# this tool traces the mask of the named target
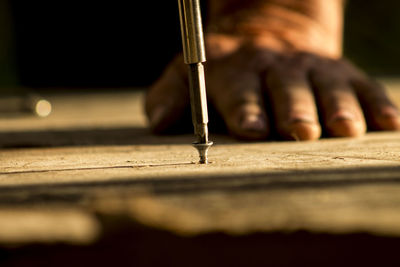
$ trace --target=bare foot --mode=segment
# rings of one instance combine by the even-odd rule
[[[370,79],[350,63],[341,58],[341,50],[342,14],[343,4],[341,0],[253,0],[247,1],[229,0],[210,2],[210,23],[206,36],[207,49],[206,78],[209,101],[223,118],[229,132],[237,138],[251,140],[265,140],[272,132],[276,132],[282,139],[311,140],[320,138],[322,128],[329,136],[348,137],[359,136],[365,133],[367,127],[376,130],[400,130],[399,112],[389,99],[383,87]],[[189,104],[186,70],[182,59],[179,55],[169,66],[161,77],[150,89],[146,98],[146,111],[153,131],[159,133],[165,132],[183,118]]]

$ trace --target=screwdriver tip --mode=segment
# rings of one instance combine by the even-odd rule
[[[201,164],[208,164],[208,149],[212,146],[213,142],[210,142],[210,141],[206,143],[199,143],[197,142],[192,145],[198,150],[200,159],[199,162]]]

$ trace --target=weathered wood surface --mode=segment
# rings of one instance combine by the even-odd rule
[[[279,142],[239,143],[225,136],[212,136],[216,144],[210,151],[211,164],[205,166],[196,164],[197,152],[191,147],[192,135],[161,137],[149,135],[141,106],[142,93],[121,93],[115,94],[49,96],[54,106],[54,113],[46,119],[28,117],[0,118],[0,189],[0,242],[3,246],[28,244],[34,242],[65,242],[75,244],[90,244],[104,235],[110,225],[108,218],[123,217],[136,224],[173,233],[179,236],[196,236],[209,233],[224,233],[228,235],[243,236],[258,233],[294,233],[300,231],[318,234],[341,235],[364,233],[373,236],[400,238],[400,133],[369,133],[365,137],[354,139],[325,139],[315,142]],[[389,83],[395,101],[400,102],[400,90],[395,88],[396,83]],[[111,229],[119,229],[118,223],[111,223]]]

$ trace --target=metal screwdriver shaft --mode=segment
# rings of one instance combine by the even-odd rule
[[[188,66],[188,72],[192,118],[195,134],[197,139],[193,144],[199,153],[200,159],[199,163],[208,164],[208,149],[213,143],[208,140],[208,116],[206,96],[206,92],[204,72],[204,68],[202,63],[206,61],[204,41],[202,26],[201,13],[199,0],[178,0],[183,47],[184,61]]]

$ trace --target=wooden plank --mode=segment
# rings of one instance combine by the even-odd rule
[[[197,151],[191,147],[192,135],[161,137],[149,135],[141,105],[142,93],[125,93],[112,96],[108,94],[52,97],[55,108],[53,115],[46,119],[28,117],[20,118],[3,118],[0,122],[3,148],[0,152],[0,216],[0,244],[18,243],[62,241],[80,243],[96,239],[103,232],[90,230],[87,224],[103,225],[98,216],[126,216],[133,221],[154,229],[163,229],[179,235],[189,236],[219,232],[236,235],[255,233],[295,232],[303,230],[313,233],[344,234],[364,233],[395,237],[400,237],[400,133],[370,133],[358,139],[325,139],[314,142],[277,142],[239,143],[225,136],[212,136],[216,144],[210,151],[211,165],[197,165]],[[58,224],[52,215],[52,210],[75,214],[77,223]],[[40,220],[33,220],[29,228],[22,219],[25,215],[38,214]],[[48,226],[47,232],[40,226],[44,220]],[[398,102],[398,91],[391,90]],[[18,147],[30,142],[31,148]],[[58,233],[81,233],[79,235]]]

